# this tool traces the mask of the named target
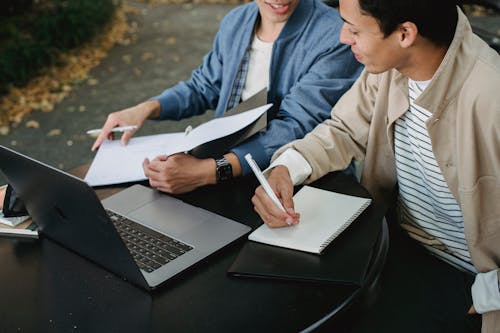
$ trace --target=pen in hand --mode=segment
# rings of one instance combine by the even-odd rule
[[[130,125],[132,126],[127,126],[115,127],[110,131],[112,132],[117,133],[122,133],[127,131],[131,131],[137,129],[137,126],[135,125]],[[103,129],[91,129],[93,130],[88,130],[86,133],[90,135],[100,134],[102,130]]]
[[[284,212],[286,212],[286,211],[282,204],[270,186],[262,172],[256,163],[253,159],[250,153],[249,153],[245,155],[245,158],[255,175],[262,186],[266,193],[280,209]],[[291,225],[291,223],[287,220],[287,224]]]

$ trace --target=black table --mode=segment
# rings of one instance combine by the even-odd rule
[[[43,237],[37,241],[6,238],[0,238],[0,332],[224,332],[294,332],[303,330],[311,331],[355,303],[360,302],[363,295],[369,293],[376,281],[383,265],[388,243],[382,209],[372,205],[360,217],[378,224],[379,233],[365,285],[361,288],[345,285],[230,278],[226,273],[246,240],[241,239],[206,259],[193,268],[181,274],[150,294],[126,282],[78,255]],[[194,205],[205,208],[255,228],[261,223],[250,201],[257,183],[254,177],[244,177],[227,184],[206,187],[178,197]],[[335,173],[326,176],[317,183],[322,187],[348,194],[367,196],[367,192],[350,177],[341,173]],[[117,188],[97,191],[106,196]]]

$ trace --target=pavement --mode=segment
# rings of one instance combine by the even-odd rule
[[[223,16],[236,5],[228,4],[147,4],[129,0],[128,4],[138,9],[137,14],[129,14],[130,22],[135,28],[134,36],[135,42],[127,46],[118,45],[112,48],[105,59],[89,73],[94,85],[84,82],[74,87],[70,95],[57,105],[52,112],[35,112],[28,116],[6,136],[0,136],[0,144],[9,147],[43,162],[61,169],[68,170],[92,161],[94,153],[90,151],[94,139],[85,134],[87,129],[99,128],[103,125],[108,113],[132,106],[160,93],[165,89],[182,80],[188,79],[193,69],[200,65],[203,57],[211,48],[213,39]],[[212,112],[179,122],[173,121],[148,121],[136,135],[143,135],[170,132],[183,131],[187,124],[197,124],[213,117]],[[38,122],[40,128],[28,128],[25,124],[31,120]],[[0,184],[5,182],[0,174]]]
[[[135,29],[134,36],[135,42],[127,46],[117,45],[108,52],[108,56],[96,67],[90,73],[94,86],[84,82],[74,87],[70,95],[57,105],[51,113],[35,112],[27,117],[6,136],[0,136],[0,143],[60,169],[68,170],[92,161],[95,154],[89,151],[94,139],[85,134],[86,130],[101,127],[108,113],[132,106],[160,93],[165,89],[189,77],[192,70],[199,66],[203,57],[211,48],[213,39],[223,16],[237,5],[229,4],[147,4],[133,0],[127,0],[128,4],[138,9],[136,14],[130,14],[130,22]],[[212,118],[213,114],[209,111],[207,114],[178,122],[174,121],[147,122],[136,135],[142,135],[182,131],[189,124],[195,125]],[[475,19],[476,24],[486,24],[485,28],[491,31],[500,31],[500,16],[495,16],[488,21],[480,18]],[[40,124],[39,128],[27,128],[26,123],[33,120]],[[0,174],[0,185],[5,181]]]

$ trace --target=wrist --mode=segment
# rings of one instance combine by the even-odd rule
[[[161,111],[161,107],[160,103],[156,100],[151,100],[139,104],[139,109],[142,114],[144,119],[157,119],[160,117]]]
[[[205,164],[205,165],[202,170],[207,170],[207,172],[205,172],[204,179],[206,185],[212,185],[217,183],[216,176],[216,163],[215,159],[211,158],[208,158],[203,160]]]

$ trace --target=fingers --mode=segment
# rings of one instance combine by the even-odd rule
[[[252,201],[255,210],[266,224],[270,227],[280,227],[293,225],[298,223],[300,215],[294,212],[293,208],[289,208],[287,212],[280,209],[267,194],[263,188],[260,185],[256,190]]]
[[[92,151],[96,151],[97,149],[107,137],[109,139],[113,139],[112,127],[113,128],[119,125],[119,123],[110,113],[107,120],[101,130],[91,149]]]
[[[129,142],[131,138],[135,133],[137,131],[126,131],[122,134],[121,139],[122,146],[123,145],[127,145]]]
[[[126,146],[133,135],[134,135],[141,126],[145,118],[141,118],[139,110],[137,106],[131,108],[115,112],[109,114],[105,123],[102,128],[100,133],[92,146],[91,150],[94,151],[103,143],[106,138],[112,141],[113,137],[113,128],[121,126],[129,126],[133,125],[137,126],[137,129],[123,132],[121,139],[121,143]]]
[[[145,176],[149,179],[149,183],[152,188],[155,188],[160,191],[167,192],[171,192],[168,185],[165,181],[164,177],[162,177],[163,167],[162,163],[167,160],[167,156],[163,155],[157,157],[151,162],[147,157],[143,162],[143,169]]]

